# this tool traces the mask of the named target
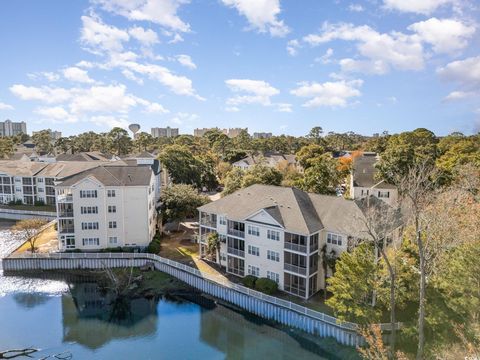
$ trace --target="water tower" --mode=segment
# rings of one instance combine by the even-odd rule
[[[133,134],[133,138],[135,139],[137,135],[138,130],[139,131],[141,126],[138,124],[130,124],[129,127],[130,130]]]

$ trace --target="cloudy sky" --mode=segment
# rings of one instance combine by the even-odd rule
[[[369,0],[365,1],[323,0],[48,0],[16,0],[0,2],[0,117],[27,121],[29,131],[47,128],[61,130],[66,135],[90,130],[104,131],[136,121],[148,132],[152,126],[179,126],[181,133],[192,133],[195,127],[248,127],[250,131],[268,131],[298,135],[306,134],[311,127],[319,125],[328,131],[353,131],[369,134],[386,130],[392,133],[426,126],[441,135],[454,131],[472,133],[480,128],[480,4],[474,0]]]

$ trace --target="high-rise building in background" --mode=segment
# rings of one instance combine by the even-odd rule
[[[167,126],[166,128],[161,128],[157,127],[155,128],[151,128],[151,134],[154,138],[167,137],[175,137],[179,135],[179,129],[177,128],[171,128]]]
[[[199,137],[200,137],[204,136],[207,131],[216,130],[217,130],[231,138],[233,138],[237,136],[244,130],[248,132],[248,128],[243,129],[243,128],[220,129],[217,127],[213,128],[200,128],[194,129],[194,136]]]
[[[25,134],[27,133],[26,124],[25,122],[12,122],[12,121],[8,119],[3,122],[0,122],[0,135],[1,137],[10,136],[14,136],[22,133]]]
[[[272,133],[270,132],[256,132],[253,134],[253,138],[258,139],[262,139],[270,138],[272,137]]]
[[[61,138],[62,136],[62,132],[58,131],[54,131],[50,129],[46,129],[49,133],[52,141],[55,141]],[[32,136],[41,131],[35,132],[36,131],[32,132]]]

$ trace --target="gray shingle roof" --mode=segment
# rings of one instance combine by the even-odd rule
[[[5,173],[11,176],[21,176],[30,177],[35,175],[41,170],[47,166],[47,164],[38,162],[11,160],[6,160],[4,161],[0,161],[0,172]]]
[[[369,188],[375,185],[375,188],[386,189],[394,189],[394,186],[385,182],[381,182],[376,180],[375,179],[376,170],[375,165],[378,161],[375,153],[369,153],[358,157],[353,162],[353,183],[355,187],[364,187]]]
[[[225,215],[231,220],[243,221],[262,209],[268,213],[288,231],[301,234],[311,234],[325,228],[331,231],[350,235],[359,236],[363,228],[362,213],[358,206],[353,202],[339,197],[307,193],[295,188],[264,185],[256,184],[238,191],[223,198],[200,207],[200,211]]]
[[[148,166],[128,166],[100,165],[65,178],[63,180],[59,185],[62,186],[70,186],[75,184],[85,178],[92,176],[101,183],[106,186],[146,186],[150,184],[151,177],[153,173],[151,168]]]

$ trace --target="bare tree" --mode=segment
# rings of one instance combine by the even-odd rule
[[[410,166],[406,174],[394,177],[396,183],[401,197],[407,207],[409,215],[414,226],[415,232],[415,239],[418,249],[420,282],[419,287],[418,335],[418,342],[416,358],[421,360],[423,357],[425,342],[425,330],[426,287],[427,273],[427,265],[425,241],[426,232],[429,225],[428,219],[424,217],[425,212],[427,208],[434,200],[434,191],[438,174],[434,167],[426,160],[414,164]]]
[[[36,249],[35,244],[38,239],[38,235],[42,228],[47,222],[46,220],[38,218],[34,218],[30,219],[20,220],[12,229],[15,233],[21,234],[24,241],[29,243],[31,252],[34,253]]]
[[[395,354],[396,332],[396,287],[397,271],[395,262],[391,260],[387,253],[387,246],[395,244],[396,233],[403,223],[399,206],[391,206],[373,196],[361,200],[358,204],[363,213],[362,221],[364,225],[364,229],[365,237],[362,237],[361,242],[369,242],[373,244],[377,252],[383,260],[386,266],[389,275],[390,299],[390,323],[391,327],[390,340],[390,346],[391,358]],[[374,261],[377,261],[377,254]]]

